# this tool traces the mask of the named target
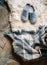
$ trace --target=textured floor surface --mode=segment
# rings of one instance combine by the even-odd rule
[[[3,36],[4,33],[10,31],[10,25],[8,21],[12,22],[11,23],[12,30],[18,30],[16,29],[20,30],[23,29],[28,30],[35,29],[33,30],[39,29],[37,28],[41,25],[45,25],[43,24],[47,25],[47,3],[45,1],[35,0],[17,0],[19,1],[13,0],[15,1],[11,0],[6,0],[11,10],[11,13],[8,13],[8,12],[4,7],[0,6],[0,65],[19,65],[18,61],[17,63],[16,60],[15,56],[16,58],[15,54],[12,54],[12,45],[11,47],[12,44],[8,39]],[[24,6],[26,3],[29,3],[33,5],[34,3],[34,6],[38,15],[38,22],[34,25],[30,24],[29,21],[27,23],[23,23],[20,18],[20,16]],[[47,65],[47,59],[36,59],[38,60],[34,60],[29,62],[24,62],[23,65]],[[36,2],[36,3],[35,4],[35,2]],[[9,16],[9,17],[8,18],[8,16]],[[20,24],[19,25],[19,23],[20,23]],[[20,59],[19,58],[19,60],[20,60]],[[22,61],[21,60],[21,62],[22,62]]]

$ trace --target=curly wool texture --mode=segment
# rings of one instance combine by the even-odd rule
[[[15,1],[11,0],[6,0],[9,6],[11,11],[9,19],[10,19],[11,25],[13,31],[18,30],[25,29],[23,30],[28,30],[28,31],[33,29],[34,30],[39,29],[37,28],[41,25],[47,25],[47,6],[46,6],[39,0],[13,0]],[[24,6],[28,3],[34,6],[36,12],[38,16],[38,19],[36,24],[34,25],[30,24],[30,22],[28,21],[25,23],[24,24],[21,20],[21,14],[23,10]]]

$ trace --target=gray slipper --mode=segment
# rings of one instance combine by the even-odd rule
[[[32,13],[33,13],[33,9],[32,9],[30,4],[26,4],[26,5],[23,10],[21,17],[21,20],[24,22],[28,21],[29,12]]]
[[[31,24],[35,24],[37,21],[37,17],[36,12],[32,12],[34,13],[29,13],[29,20]]]

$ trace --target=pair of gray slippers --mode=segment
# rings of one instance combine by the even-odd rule
[[[31,24],[35,24],[37,21],[37,13],[36,13],[33,5],[27,4],[26,5],[23,10],[21,17],[21,19],[23,22],[27,22],[29,20]]]

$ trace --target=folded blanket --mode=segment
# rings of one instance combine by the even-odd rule
[[[41,57],[43,54],[44,56],[47,55],[47,52],[42,53],[44,52],[42,51],[47,51],[47,43],[46,45],[47,41],[47,28],[46,26],[44,26],[40,28],[39,29],[37,32],[33,32],[36,34],[32,34],[32,31],[28,32],[29,31],[24,31],[18,32],[20,31],[11,32],[7,34],[4,35],[11,37],[10,38],[13,40],[12,45],[14,50],[14,54],[15,53],[24,59],[29,60],[35,59]],[[44,40],[44,42],[41,40],[44,39],[45,39],[45,38],[46,36],[46,41]],[[41,37],[44,35],[46,35],[45,37]],[[39,47],[39,49],[37,48],[36,50],[36,47]],[[45,42],[45,45],[44,43]]]

